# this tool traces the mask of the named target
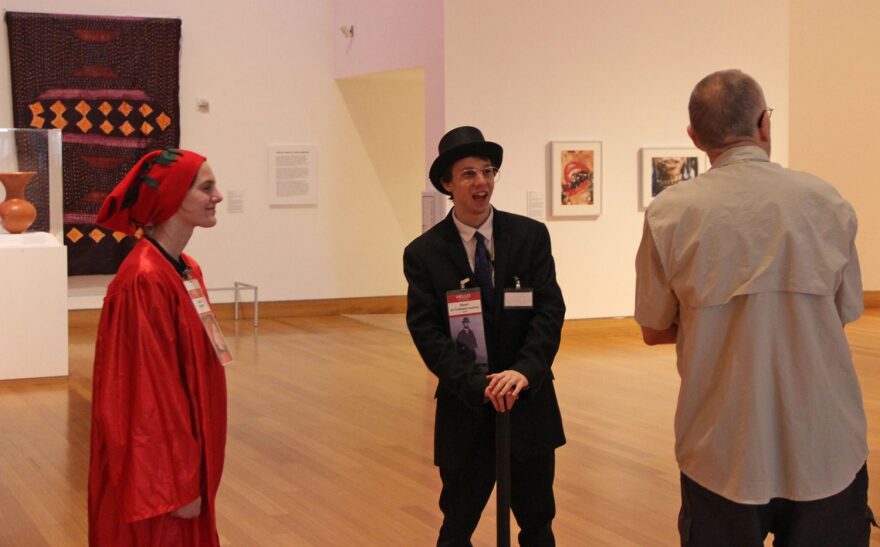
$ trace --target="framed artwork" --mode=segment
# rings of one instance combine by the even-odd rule
[[[708,160],[705,153],[695,148],[643,148],[640,153],[641,171],[641,208],[646,208],[657,195],[665,189],[682,181],[692,179],[706,171],[708,164]]]
[[[98,226],[95,219],[106,196],[147,151],[178,147],[180,140],[179,73],[181,18],[116,17],[6,11],[5,18],[8,30],[13,123],[15,127],[61,131],[62,226],[69,276],[113,274],[141,236],[131,236]],[[48,214],[49,188],[45,172],[39,172],[27,194],[37,207],[38,215],[33,229],[50,230]],[[23,159],[45,157],[46,148],[35,147],[38,142],[16,136],[16,146]],[[26,160],[20,170],[36,170]]]
[[[601,142],[563,142],[553,141],[551,145],[551,172],[548,192],[550,200],[549,214],[553,218],[594,217],[601,215],[602,171]]]

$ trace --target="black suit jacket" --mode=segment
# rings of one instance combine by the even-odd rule
[[[493,223],[495,288],[494,309],[483,310],[490,373],[513,368],[527,377],[529,385],[511,410],[511,448],[514,458],[525,459],[560,446],[565,442],[560,413],[552,380],[551,365],[558,349],[565,310],[563,298],[556,280],[549,235],[544,224],[525,217],[495,210]],[[435,464],[444,467],[457,467],[465,463],[469,451],[480,433],[480,425],[493,410],[490,404],[484,402],[484,392],[489,380],[460,355],[449,328],[446,292],[460,288],[462,278],[474,279],[461,238],[450,213],[445,219],[410,243],[404,251],[404,273],[408,282],[407,324],[418,351],[427,366],[439,378],[435,427]],[[504,309],[504,289],[515,287],[515,276],[523,287],[533,289],[533,310]]]

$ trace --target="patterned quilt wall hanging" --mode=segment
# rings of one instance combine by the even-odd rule
[[[114,274],[119,264],[136,242],[136,238],[97,227],[94,222],[105,196],[145,152],[158,148],[178,147],[180,137],[179,114],[179,61],[181,21],[176,19],[88,16],[6,12],[9,41],[14,125],[18,128],[62,129],[64,241],[68,248],[68,275]]]

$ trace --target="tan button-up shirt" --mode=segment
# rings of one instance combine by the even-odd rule
[[[675,422],[677,460],[683,473],[709,490],[738,503],[761,504],[775,497],[809,501],[832,495],[847,487],[867,458],[866,425],[861,395],[843,325],[861,316],[863,299],[858,258],[854,243],[857,225],[854,209],[829,184],[809,174],[791,171],[770,162],[763,149],[746,145],[724,152],[706,174],[666,189],[653,201],[646,214],[643,236],[637,257],[636,320],[643,326],[662,331],[678,321],[677,357],[681,383]]]

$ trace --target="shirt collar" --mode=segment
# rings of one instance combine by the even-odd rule
[[[770,162],[769,157],[765,150],[755,145],[744,145],[742,146],[736,146],[726,151],[716,158],[715,162],[712,164],[712,168],[716,168],[739,162],[750,161]]]
[[[459,221],[455,215],[453,209],[452,219],[463,241],[469,242],[473,239],[476,232],[480,233],[485,237],[486,241],[491,241],[493,229],[494,208],[491,208],[489,216],[479,228],[475,228],[467,225]]]

